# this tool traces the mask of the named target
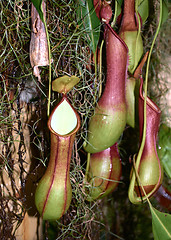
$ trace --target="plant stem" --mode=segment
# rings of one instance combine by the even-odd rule
[[[102,50],[104,42],[104,40],[102,40],[100,48],[100,62],[99,77],[99,98],[100,98],[102,91]]]
[[[48,47],[49,63],[49,86],[48,99],[47,112],[47,116],[51,115],[50,114],[50,108],[51,92],[51,54],[50,43],[48,31],[47,26],[45,19],[44,18],[44,23],[47,39]]]
[[[87,156],[87,162],[85,175],[85,179],[87,182],[88,171],[89,173],[90,160],[90,153],[88,153]]]

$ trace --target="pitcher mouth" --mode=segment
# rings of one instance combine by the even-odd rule
[[[80,126],[80,118],[78,114],[72,106],[65,95],[64,95],[62,99],[59,104],[55,107],[50,116],[48,122],[48,127],[50,131],[56,135],[60,136],[65,137],[69,136],[75,133],[76,133]]]

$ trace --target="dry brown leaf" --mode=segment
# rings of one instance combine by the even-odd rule
[[[33,4],[32,3],[31,10],[31,24],[32,24],[31,28],[32,28],[31,34],[30,51],[30,59],[31,65],[33,68],[33,73],[38,79],[41,83],[41,79],[39,69],[38,67],[41,66],[45,66],[49,65],[49,59],[48,46],[46,33],[44,24],[41,20],[37,11]],[[45,19],[46,19],[46,5],[44,1],[42,3],[43,11]]]

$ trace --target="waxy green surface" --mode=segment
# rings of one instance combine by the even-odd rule
[[[51,134],[51,152],[50,161],[47,169],[44,176],[40,181],[36,190],[35,197],[35,203],[38,210],[40,214],[44,220],[54,220],[58,219],[66,212],[69,207],[71,200],[72,196],[72,192],[69,175],[70,161],[74,136],[65,138],[60,138],[54,134]]]
[[[114,190],[117,186],[120,179],[121,173],[121,162],[119,154],[117,147],[117,143],[110,148],[104,150],[104,151],[90,155],[90,163],[88,176],[87,181],[88,179],[88,195],[87,200],[90,201],[101,198],[105,196]]]
[[[157,156],[155,150],[152,154],[152,152],[148,154],[145,156],[142,155],[142,158],[138,172],[141,182],[147,194],[149,194],[158,184],[158,189],[162,182],[163,176],[163,170],[159,160]],[[138,185],[136,184],[135,183],[135,188],[138,196],[139,194],[140,196],[139,190],[136,186]],[[141,195],[144,196],[144,194],[142,191],[141,187],[140,186],[141,191]]]
[[[118,140],[124,129],[126,124],[126,106],[121,104],[120,106],[113,106],[113,108],[108,109],[96,108],[95,113],[95,114],[92,118],[89,124],[88,135],[88,142],[85,143],[84,148],[87,152],[94,153],[102,151],[109,147],[110,147]]]

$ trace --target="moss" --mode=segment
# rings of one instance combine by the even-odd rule
[[[47,20],[52,56],[52,80],[67,74],[80,77],[80,82],[68,94],[69,98],[81,117],[82,127],[78,133],[74,146],[75,153],[72,158],[70,177],[73,191],[73,197],[70,208],[61,220],[44,224],[44,239],[122,239],[131,240],[152,239],[152,234],[150,212],[146,204],[139,207],[130,204],[127,195],[131,165],[128,160],[130,155],[136,152],[138,147],[137,127],[133,130],[127,127],[120,141],[120,152],[122,159],[123,170],[122,181],[117,190],[104,199],[91,203],[86,202],[86,197],[83,185],[83,178],[85,173],[86,155],[82,148],[83,143],[87,135],[87,127],[89,119],[93,114],[95,105],[99,97],[99,89],[104,85],[105,65],[103,65],[102,74],[97,66],[97,79],[101,77],[102,83],[95,80],[95,68],[91,51],[88,45],[87,36],[84,30],[80,30],[77,23],[75,1],[60,1],[48,0],[47,5]],[[46,126],[47,118],[46,111],[48,91],[48,67],[41,67],[41,73],[42,85],[33,75],[29,57],[29,48],[31,33],[30,9],[31,3],[26,0],[11,1],[5,0],[0,2],[0,105],[0,214],[0,239],[15,239],[16,228],[22,223],[26,211],[32,216],[39,218],[34,205],[34,193],[37,183],[43,174],[48,163],[50,146],[49,134]],[[170,53],[168,49],[170,36],[170,19],[162,27],[161,32],[157,40],[151,61],[149,77],[150,81],[148,89],[150,96],[160,104],[160,99],[168,90],[168,84],[165,79],[160,77],[160,71],[168,70],[166,58]],[[150,16],[142,30],[144,46],[144,51],[149,50],[156,28],[156,19],[158,19],[158,2],[152,1],[150,5]],[[57,93],[52,93],[51,106],[55,106],[61,96]],[[28,141],[30,145],[29,151],[31,158],[29,165],[25,163],[28,152],[26,152]],[[28,110],[24,122],[22,112],[24,108]],[[30,134],[24,135],[24,129],[27,125]],[[161,120],[165,122],[166,118],[164,113]],[[16,168],[18,173],[17,178],[15,176]],[[8,180],[4,177],[8,175]],[[161,105],[164,109],[165,104]]]

